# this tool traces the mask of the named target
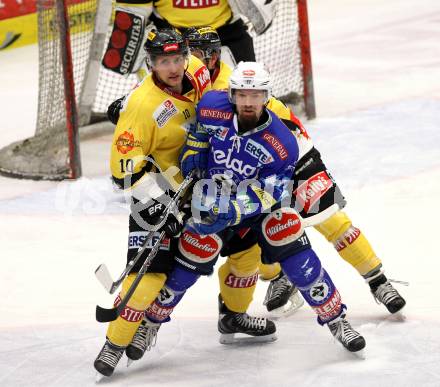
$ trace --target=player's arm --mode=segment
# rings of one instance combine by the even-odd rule
[[[144,119],[152,114],[148,114],[146,107],[140,103],[138,98],[130,99],[121,115],[115,130],[112,142],[110,163],[112,176],[115,183],[121,188],[125,189],[130,188],[146,174],[152,168],[149,156],[157,147],[157,129],[152,119]]]

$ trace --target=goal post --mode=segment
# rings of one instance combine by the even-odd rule
[[[134,74],[123,76],[104,68],[101,63],[105,48],[111,36],[114,0],[36,0],[38,17],[39,73],[39,91],[37,121],[35,135],[31,138],[13,143],[0,150],[0,173],[14,177],[51,180],[75,179],[81,176],[80,143],[80,134],[90,133],[90,124],[98,122],[96,126],[101,134],[106,128],[110,134],[113,127],[106,119],[107,106],[116,99],[128,93],[138,83],[138,76]],[[257,61],[264,62],[270,70],[273,78],[273,94],[292,107],[295,113],[305,114],[309,118],[315,117],[312,71],[306,0],[276,0],[274,6],[275,13],[271,26],[263,34],[253,37]]]

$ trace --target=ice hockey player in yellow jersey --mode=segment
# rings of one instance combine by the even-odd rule
[[[115,130],[111,148],[111,170],[114,181],[122,188],[129,189],[140,185],[150,167],[146,156],[153,156],[156,164],[164,171],[178,164],[178,156],[186,138],[186,128],[195,121],[195,106],[204,92],[211,88],[209,73],[203,63],[194,57],[190,57],[188,47],[180,34],[173,30],[150,31],[145,47],[147,54],[147,62],[151,72],[126,98]],[[173,238],[164,238],[158,254],[139,284],[120,316],[109,324],[106,336],[106,341],[94,364],[95,368],[101,375],[110,376],[127,347],[131,342],[143,318],[143,312],[158,295],[174,262],[174,255],[172,251]],[[150,206],[139,206],[142,202],[132,194],[131,212],[129,222],[129,240],[127,261],[134,257],[148,232],[142,224],[141,220],[154,221],[157,208],[155,202]],[[122,284],[122,291],[115,301],[116,305],[124,296],[134,279],[136,274],[151,249],[146,250]],[[169,215],[163,229],[172,236],[177,219]],[[179,170],[173,178],[178,182],[182,180]]]

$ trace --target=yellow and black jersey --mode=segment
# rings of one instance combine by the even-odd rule
[[[232,12],[227,0],[153,0],[154,12],[167,21],[172,25],[176,27],[182,27],[186,28],[194,26],[209,25],[216,29],[225,24],[232,18]]]
[[[148,163],[146,157],[151,155],[163,172],[171,167],[178,166],[178,157],[185,140],[187,128],[195,121],[195,106],[205,92],[211,89],[211,84],[208,70],[199,59],[191,56],[184,80],[189,91],[185,92],[181,95],[174,93],[156,80],[152,74],[148,75],[127,97],[114,133],[111,149],[110,165],[113,178],[119,186],[127,188],[124,178],[130,174],[130,186],[141,178],[147,170]],[[180,174],[176,178],[177,182],[181,182],[182,178]]]
[[[229,79],[232,72],[232,71],[231,67],[227,64],[221,61],[220,62],[220,67],[216,68],[211,76],[212,89],[215,90],[227,90],[229,85]]]

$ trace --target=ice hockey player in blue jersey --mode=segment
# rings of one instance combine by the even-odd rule
[[[169,275],[166,283],[167,297],[158,301],[157,308],[172,310],[184,295],[187,289],[195,283],[199,276],[211,274],[221,249],[235,233],[255,232],[262,253],[262,259],[268,263],[279,262],[285,274],[298,288],[306,301],[317,314],[319,324],[328,326],[334,337],[351,352],[357,352],[365,347],[365,339],[352,328],[346,319],[346,308],[333,282],[310,245],[300,216],[291,204],[291,179],[298,156],[298,146],[294,134],[264,105],[270,96],[271,84],[269,74],[263,65],[253,62],[240,62],[231,75],[228,92],[214,91],[206,93],[197,107],[197,123],[190,131],[181,155],[181,168],[184,176],[195,170],[201,179],[195,186],[192,198],[192,217],[188,222],[179,239],[175,268]],[[218,328],[222,335],[221,342],[228,343],[236,333],[241,333],[250,328],[245,314],[240,318],[229,309],[220,298]]]

